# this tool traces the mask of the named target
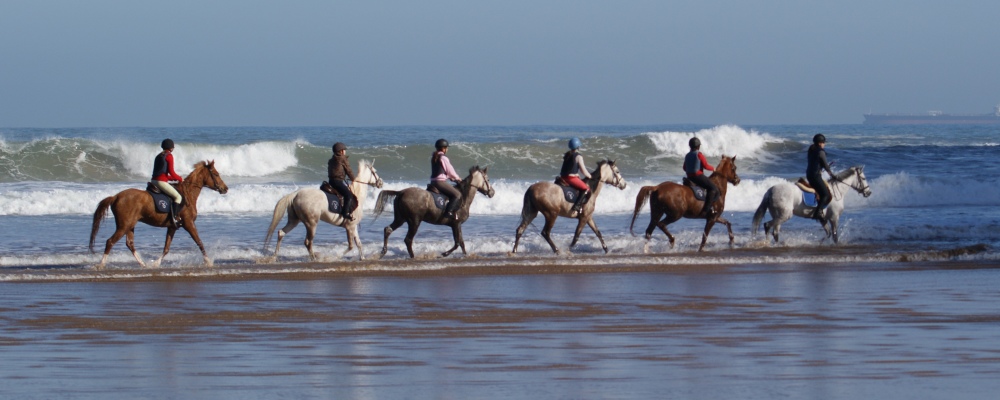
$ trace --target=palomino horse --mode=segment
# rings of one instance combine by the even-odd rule
[[[753,217],[752,232],[755,235],[766,211],[770,211],[772,220],[764,223],[765,235],[772,234],[774,241],[778,241],[781,224],[787,221],[794,215],[810,219],[814,208],[806,206],[803,202],[802,191],[792,183],[781,183],[768,189]],[[867,198],[872,194],[863,171],[864,166],[854,166],[837,174],[834,178],[827,181],[831,191],[832,199],[826,210],[825,218],[829,223],[829,229],[824,222],[823,227],[826,235],[820,242],[831,236],[836,244],[839,240],[838,223],[844,208],[844,189],[850,188]]]
[[[361,160],[358,167],[359,172],[350,186],[350,190],[358,199],[357,207],[352,213],[353,220],[348,221],[339,213],[330,212],[326,195],[322,190],[315,188],[300,189],[281,198],[277,203],[274,209],[272,219],[265,238],[264,245],[265,250],[279,221],[287,212],[288,216],[286,225],[279,231],[273,256],[276,259],[283,238],[301,222],[306,226],[307,231],[304,244],[308,250],[310,259],[315,261],[316,257],[312,247],[319,221],[323,221],[336,226],[342,226],[346,231],[348,248],[344,251],[345,255],[352,250],[354,245],[358,247],[359,259],[364,259],[363,251],[358,232],[358,227],[363,215],[364,203],[367,196],[367,186],[382,187],[383,183],[372,164]]]
[[[392,201],[394,209],[394,220],[390,225],[384,228],[384,242],[381,256],[386,255],[388,239],[391,233],[406,222],[408,229],[404,241],[411,259],[415,256],[412,247],[414,237],[422,221],[437,225],[451,226],[455,243],[453,247],[441,255],[447,257],[460,246],[464,254],[467,254],[460,226],[469,218],[469,210],[477,191],[486,195],[491,198],[496,194],[488,179],[487,169],[476,166],[470,168],[469,175],[458,184],[458,189],[462,194],[460,207],[455,211],[455,218],[444,218],[445,211],[437,207],[431,194],[423,188],[412,187],[399,191],[382,191],[378,197],[374,211],[376,218],[383,212],[387,203]]]
[[[169,214],[156,212],[153,197],[147,191],[138,189],[127,189],[113,196],[100,200],[94,215],[89,247],[93,254],[96,236],[109,207],[115,217],[116,231],[106,242],[106,247],[98,268],[103,268],[114,244],[124,236],[126,240],[126,245],[141,266],[146,266],[134,247],[134,229],[139,221],[155,227],[166,227],[167,231],[163,253],[152,265],[158,266],[169,251],[173,237],[177,229],[170,224]],[[195,163],[193,172],[177,186],[177,190],[183,197],[184,207],[179,214],[181,225],[190,235],[201,251],[206,265],[212,265],[198,234],[195,222],[198,213],[197,202],[203,186],[223,194],[227,193],[228,188],[214,166],[214,161]]]
[[[692,190],[688,187],[672,182],[664,182],[656,186],[643,186],[637,195],[635,208],[630,229],[631,233],[637,216],[648,199],[650,206],[650,221],[645,232],[648,251],[648,242],[657,226],[667,235],[672,249],[675,243],[675,238],[667,229],[668,225],[682,218],[707,219],[699,251],[703,250],[709,233],[716,222],[725,224],[729,234],[729,245],[733,246],[734,238],[730,222],[721,217],[724,210],[727,190],[727,182],[736,185],[740,184],[740,179],[736,171],[735,156],[731,158],[723,155],[722,159],[709,179],[719,188],[720,194],[716,208],[715,218],[709,218],[701,212],[703,208],[704,202],[695,198]]]
[[[601,160],[588,183],[591,191],[591,196],[583,206],[580,212],[572,211],[573,203],[564,200],[564,191],[557,185],[550,182],[539,182],[532,185],[528,188],[524,196],[521,218],[521,222],[516,231],[515,241],[512,253],[516,253],[519,241],[527,227],[541,211],[546,223],[540,233],[557,255],[560,251],[549,236],[558,216],[578,219],[578,223],[571,243],[570,248],[575,246],[585,225],[589,226],[599,239],[603,249],[607,254],[608,250],[601,234],[592,218],[597,199],[603,187],[601,183],[610,184],[620,189],[626,189],[626,184],[614,161]]]

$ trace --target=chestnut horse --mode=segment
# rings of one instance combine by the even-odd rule
[[[139,221],[155,227],[166,227],[167,231],[163,253],[152,265],[158,266],[168,252],[174,235],[177,229],[170,224],[169,214],[156,212],[152,195],[145,190],[132,188],[101,200],[94,214],[89,246],[93,254],[96,236],[109,208],[115,217],[116,231],[107,241],[103,256],[97,268],[102,269],[114,244],[124,236],[126,240],[126,245],[141,266],[146,266],[134,247],[134,229]],[[184,207],[179,214],[181,220],[180,224],[191,236],[201,250],[206,266],[212,264],[199,237],[195,223],[197,216],[197,202],[203,186],[223,194],[227,193],[228,188],[215,168],[214,161],[203,162],[194,165],[194,170],[176,188],[183,197]]]
[[[572,211],[573,203],[566,201],[562,189],[552,182],[539,182],[531,185],[525,193],[521,215],[521,221],[515,232],[515,241],[512,253],[516,253],[519,242],[528,225],[541,213],[545,219],[545,224],[540,233],[555,253],[559,255],[559,250],[550,237],[551,230],[559,216],[578,219],[576,230],[569,248],[575,247],[585,225],[589,226],[598,238],[606,254],[608,249],[593,219],[593,213],[602,187],[601,183],[609,184],[622,190],[626,189],[626,184],[614,161],[601,160],[588,183],[592,195],[583,206],[580,212]]]
[[[663,182],[656,186],[643,186],[638,193],[630,230],[634,236],[633,228],[636,217],[648,200],[650,204],[650,221],[645,232],[648,251],[648,242],[657,226],[667,235],[672,249],[675,243],[675,237],[666,229],[668,225],[682,218],[707,219],[699,251],[703,250],[709,233],[716,222],[725,224],[728,230],[730,248],[733,244],[734,238],[730,222],[720,216],[724,210],[727,190],[727,182],[737,186],[740,181],[735,163],[736,156],[731,158],[723,155],[722,159],[709,179],[719,188],[720,196],[715,207],[716,211],[714,218],[709,218],[701,212],[705,201],[695,199],[693,191],[689,187],[673,182]]]

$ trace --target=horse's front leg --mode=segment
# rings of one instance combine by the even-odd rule
[[[570,246],[571,250],[576,245],[584,227],[587,223],[589,217],[581,214],[578,218],[578,223],[572,240]]]
[[[201,252],[203,256],[203,261],[206,266],[213,266],[213,261],[208,257],[204,246],[198,234],[197,229],[192,220],[183,224],[183,228],[188,231],[188,232],[197,245]]]
[[[165,240],[163,252],[159,258],[153,262],[152,267],[159,267],[167,254],[168,254],[175,233],[177,229],[169,226],[168,225]]]
[[[700,252],[703,251],[707,241],[707,238],[712,228],[716,222],[717,218],[709,218],[707,220],[702,239],[701,244],[698,251]]]
[[[455,250],[459,247],[463,250],[463,255],[467,255],[466,249],[464,243],[463,236],[462,238],[461,224],[452,224],[453,237],[455,242],[453,247],[449,250],[441,254],[443,257],[447,257]]]
[[[602,246],[602,247],[606,254],[608,253],[608,249],[602,236],[593,219],[594,218],[588,218],[587,224],[592,230],[598,238]]]
[[[727,228],[729,237],[729,243],[731,249],[734,245],[734,234],[731,227],[731,223],[727,220],[720,216],[716,218],[717,222],[725,224]]]
[[[343,254],[345,256],[351,251],[354,245],[356,245],[358,249],[359,255],[359,261],[364,259],[362,246],[359,237],[358,229],[358,225],[355,224],[350,226],[346,229],[347,233],[347,239],[348,247]]]

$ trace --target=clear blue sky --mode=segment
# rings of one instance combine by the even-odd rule
[[[860,123],[864,112],[989,112],[1000,100],[1000,2],[994,1],[695,1],[518,1],[295,1],[201,0],[194,1],[0,0],[0,127],[183,126],[308,126],[727,123],[746,124]]]

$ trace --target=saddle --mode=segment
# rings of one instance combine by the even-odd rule
[[[343,199],[341,195],[337,192],[329,182],[323,181],[319,189],[326,195],[328,204],[328,210],[333,213],[341,213],[343,206]]]
[[[794,184],[802,191],[803,195],[803,204],[809,207],[816,207],[818,204],[817,197],[815,189],[811,186],[805,178],[801,177]]]
[[[173,199],[169,196],[161,191],[158,187],[151,182],[147,183],[146,191],[150,193],[153,198],[155,209],[158,213],[169,213],[172,202],[173,204]],[[182,203],[177,206],[176,212],[178,213],[183,209],[187,202],[182,199]]]
[[[557,176],[553,182],[562,189],[564,195],[564,199],[568,202],[575,204],[580,195],[582,191],[579,190],[570,186],[561,176]]]
[[[433,199],[435,206],[441,210],[446,210],[449,203],[450,199],[439,191],[436,187],[431,184],[426,185],[426,189],[431,195]]]
[[[695,198],[700,201],[706,201],[707,190],[697,185],[686,177],[682,178],[682,179],[682,185],[686,186],[692,190]]]

